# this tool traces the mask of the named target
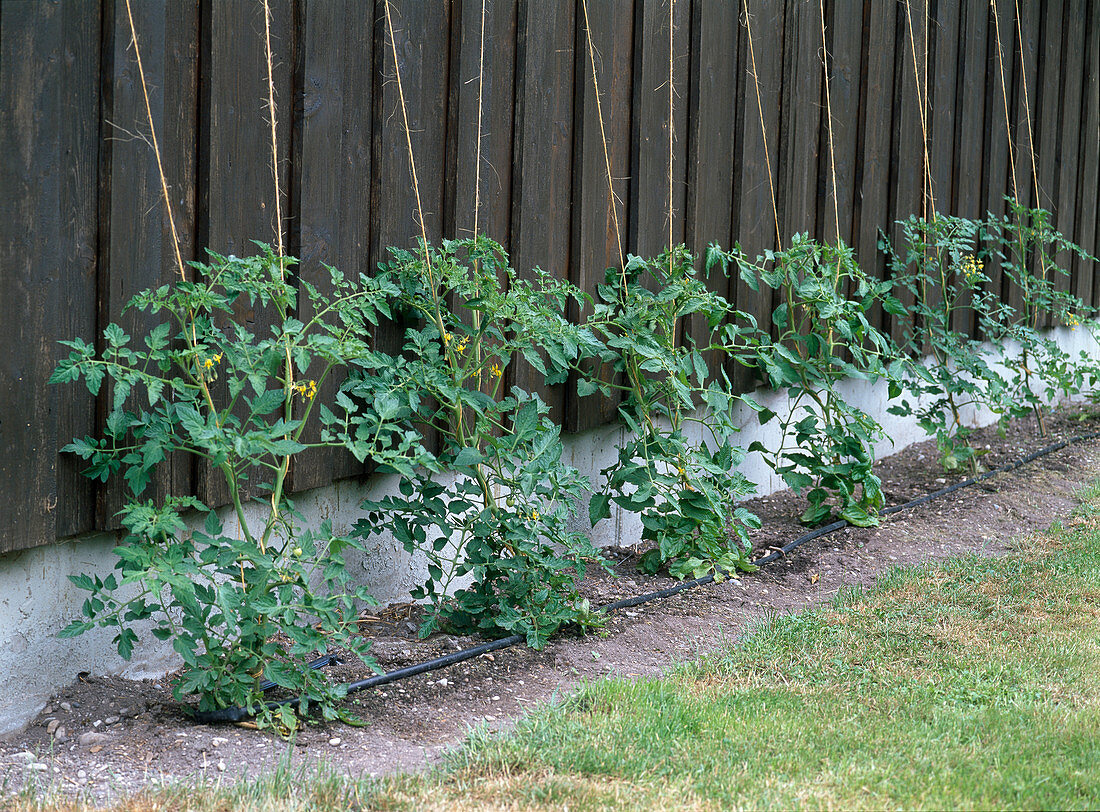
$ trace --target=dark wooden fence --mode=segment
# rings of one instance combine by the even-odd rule
[[[968,216],[1003,210],[1005,193],[1054,210],[1058,227],[1091,251],[1096,248],[1100,88],[1100,2],[1089,0],[766,0],[673,0],[671,54],[666,0],[493,0],[392,0],[391,13],[429,237],[464,235],[473,229],[477,144],[481,137],[481,229],[507,246],[518,269],[540,265],[589,289],[622,250],[645,255],[660,251],[671,237],[699,250],[712,240],[758,250],[776,243],[771,190],[774,184],[780,235],[804,231],[853,243],[866,267],[885,271],[876,247],[878,229],[931,206]],[[24,548],[110,525],[121,495],[116,487],[94,487],[79,475],[80,462],[56,451],[73,436],[92,432],[105,407],[74,387],[59,390],[45,385],[64,337],[93,335],[116,319],[133,293],[172,278],[172,252],[124,0],[2,0],[0,7],[0,324],[0,551]],[[393,59],[382,0],[271,0],[284,235],[307,277],[318,277],[322,260],[352,273],[373,268],[389,245],[409,245],[418,229]],[[133,0],[134,18],[184,254],[250,251],[249,239],[274,240],[274,193],[265,110],[264,20],[261,0]],[[608,420],[611,408],[546,387],[518,365],[508,372],[519,385],[539,390],[572,430]],[[317,454],[293,471],[297,490],[359,472],[342,456]],[[158,486],[219,497],[200,470],[183,461],[171,465]],[[1077,263],[1071,284],[1086,301],[1097,302],[1096,267]],[[621,247],[610,212],[601,112],[621,221]],[[769,306],[738,285],[728,292],[740,307],[766,318]],[[671,178],[668,136],[670,61],[673,77]],[[589,27],[599,89],[597,100],[588,40]]]

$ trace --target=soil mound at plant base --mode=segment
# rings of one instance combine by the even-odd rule
[[[559,635],[543,651],[515,648],[347,698],[347,708],[367,726],[308,725],[298,734],[293,760],[328,761],[355,775],[415,769],[433,761],[446,748],[458,743],[471,725],[483,722],[500,729],[537,703],[569,690],[580,681],[612,673],[630,677],[657,673],[672,664],[736,639],[748,625],[768,614],[789,612],[828,599],[846,585],[868,585],[894,565],[918,564],[966,553],[997,555],[1007,551],[1012,539],[1068,516],[1076,503],[1074,493],[1100,476],[1100,441],[1075,444],[1013,471],[892,517],[877,528],[848,528],[809,543],[766,570],[614,615],[604,635]],[[0,775],[12,792],[29,780],[53,784],[62,792],[86,791],[100,800],[137,789],[146,783],[203,774],[228,778],[273,770],[287,746],[271,733],[240,726],[195,726],[171,697],[168,680],[138,682],[83,674],[54,698],[26,731],[0,745]],[[383,668],[400,667],[464,647],[476,641],[442,634],[417,640],[417,607],[407,605],[378,610],[363,617],[362,628]],[[1039,438],[1033,420],[1015,420],[1004,434],[991,427],[974,433],[984,467],[995,468],[1052,442],[1100,429],[1100,412],[1067,409],[1048,418],[1049,438]],[[915,445],[876,464],[888,504],[898,504],[966,478],[965,473],[943,474],[933,443]],[[672,585],[672,579],[642,575],[635,566],[640,549],[613,550],[619,578],[594,573],[581,587],[592,603],[602,603]],[[783,545],[804,531],[796,522],[806,503],[786,492],[747,503],[765,522],[752,541],[758,551]],[[347,663],[336,668],[336,677],[352,681],[366,675]]]

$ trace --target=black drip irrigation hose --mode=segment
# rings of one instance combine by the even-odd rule
[[[307,664],[307,668],[313,670],[318,670],[329,665],[339,664],[342,661],[335,655],[330,654],[319,657]],[[276,682],[272,680],[266,680],[259,686],[260,692],[265,692],[277,686]]]
[[[346,693],[351,694],[454,665],[479,656],[511,647],[525,641],[525,635],[515,634],[406,667],[380,674],[348,684]],[[984,481],[996,475],[1013,471],[1035,460],[1074,444],[1100,438],[1100,430],[1057,442],[1029,454],[1015,461],[901,504],[882,509],[878,516],[884,516],[910,509]],[[623,599],[598,608],[608,613],[670,597],[686,590],[713,583],[717,577],[725,578],[729,573],[721,572],[677,584],[668,588]],[[847,521],[840,520],[810,531],[771,553],[752,562],[757,567],[773,563],[803,544],[849,526]],[[194,711],[191,716],[196,723],[206,724],[244,721],[254,715],[242,706],[208,711]],[[320,668],[339,661],[330,655],[313,660],[307,667]],[[270,709],[298,702],[296,697],[267,703]],[[264,690],[275,685],[269,682],[264,684]]]

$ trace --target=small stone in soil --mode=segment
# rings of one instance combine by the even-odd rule
[[[341,743],[342,739],[339,737],[333,737],[329,739],[328,743],[333,746],[337,746]]]
[[[108,740],[108,736],[101,733],[89,731],[84,733],[80,736],[78,741],[81,746],[89,746],[102,743]]]
[[[120,721],[120,716],[109,716],[104,719],[104,724],[110,726],[116,724]]]
[[[52,736],[61,725],[59,720],[53,719],[47,724],[47,734]]]
[[[60,743],[67,741],[69,737],[65,726],[61,725],[56,728],[53,734],[54,740]]]
[[[61,709],[66,712],[72,712],[72,705],[68,702],[61,702],[60,705]]]

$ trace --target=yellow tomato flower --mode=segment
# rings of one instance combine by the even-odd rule
[[[298,395],[304,399],[302,400],[311,400],[317,395],[317,386],[316,381],[312,380],[297,383],[294,387]]]
[[[971,283],[975,282],[978,278],[981,272],[984,267],[984,263],[972,255],[968,255],[962,262],[961,269],[967,281]]]

